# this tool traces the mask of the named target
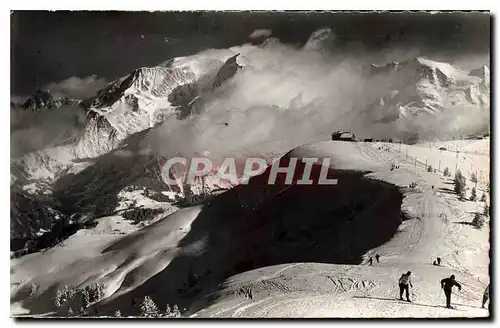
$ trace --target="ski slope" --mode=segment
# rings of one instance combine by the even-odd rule
[[[385,169],[370,175],[374,178],[386,180],[403,187],[408,174],[419,183],[418,192],[407,192],[402,209],[418,217],[404,222],[390,241],[368,252],[365,257],[381,255],[381,262],[373,265],[350,266],[312,263],[295,263],[258,269],[232,277],[218,293],[219,299],[212,305],[192,315],[192,317],[375,317],[488,317],[488,310],[480,308],[482,295],[489,280],[488,270],[489,262],[489,231],[486,227],[479,231],[457,222],[471,220],[470,210],[476,210],[477,205],[470,202],[463,203],[458,201],[455,195],[439,192],[439,188],[447,188],[448,181],[438,174],[430,173],[415,165],[411,159],[393,149],[391,144],[367,143],[351,144],[368,161],[379,164],[400,163],[400,169],[389,173]],[[455,290],[452,299],[453,310],[444,308],[445,298],[438,281],[454,273],[463,287],[461,292]],[[399,302],[397,281],[401,274],[409,270],[413,272],[412,282],[416,289],[411,289],[413,303]],[[327,151],[331,144],[324,143],[309,154]],[[438,255],[444,261],[440,267],[430,265]],[[420,147],[407,146],[410,153],[422,154]],[[242,289],[246,292],[244,298],[238,293]],[[379,147],[385,147],[386,151],[379,151]],[[432,150],[426,156],[432,158]],[[252,299],[247,299],[250,292]]]
[[[470,222],[475,211],[482,212],[483,202],[460,202],[449,190],[454,188],[440,173],[429,173],[409,155],[438,159],[432,149],[418,146],[406,146],[409,154],[395,149],[398,145],[378,143],[357,143],[325,141],[302,146],[287,154],[293,157],[331,157],[331,169],[339,171],[364,172],[366,179],[342,175],[349,183],[325,189],[310,190],[319,201],[303,201],[299,210],[292,207],[297,203],[296,187],[279,190],[261,201],[258,209],[240,207],[236,201],[247,188],[242,186],[220,195],[213,203],[181,209],[139,230],[121,235],[114,230],[120,223],[119,217],[108,218],[94,230],[82,230],[69,238],[61,247],[11,260],[11,315],[66,315],[55,311],[51,303],[56,291],[65,285],[84,286],[94,281],[106,284],[105,299],[89,308],[92,315],[111,315],[118,309],[126,315],[138,315],[135,301],[149,294],[160,307],[175,303],[186,309],[185,316],[202,317],[487,317],[489,310],[480,308],[482,294],[489,281],[489,224],[478,230],[460,222]],[[356,217],[354,223],[340,225],[337,237],[321,234],[330,228],[315,228],[312,239],[297,239],[279,248],[271,233],[275,227],[273,219],[286,209],[281,204],[289,204],[296,216],[287,213],[286,232],[299,235],[313,224],[328,224],[328,215],[317,218],[317,207],[329,202],[327,197],[360,197],[366,192],[355,184],[373,191],[369,214]],[[387,241],[365,251],[361,244],[387,228],[394,211],[384,212],[383,206],[393,210],[398,203],[390,200],[395,191],[391,185],[397,186],[403,195],[401,209],[407,217]],[[359,265],[338,255],[332,239],[354,240],[364,254]],[[439,289],[439,281],[453,273],[463,286],[462,291],[453,295],[452,304],[456,309],[444,309],[444,295]],[[412,304],[398,301],[397,281],[401,274],[409,270],[413,272]],[[184,289],[186,278],[194,270],[200,277],[196,287]],[[268,254],[268,258],[261,258],[253,268],[239,265],[256,254]],[[487,171],[490,162],[477,159],[482,155],[469,155],[480,169]],[[381,262],[368,266],[367,258],[380,253]],[[439,256],[444,260],[441,267],[433,266],[432,261]],[[34,295],[29,296],[32,282],[39,287]],[[409,189],[408,184],[417,181],[417,189]],[[399,163],[400,169],[391,170],[392,163]],[[335,256],[344,264],[335,264]],[[264,193],[250,190],[257,196]],[[343,220],[332,215],[331,220]]]

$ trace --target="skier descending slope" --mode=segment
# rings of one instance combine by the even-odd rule
[[[456,276],[452,275],[448,278],[445,278],[441,280],[441,287],[444,291],[446,298],[446,306],[447,308],[451,308],[451,298],[452,286],[457,286],[461,291],[461,285],[457,282],[455,281],[455,277]]]
[[[411,276],[410,278],[411,273],[409,270],[406,274],[402,274],[402,275],[399,280],[400,296],[400,300],[403,300],[403,292],[406,291],[406,298],[408,302],[411,302],[409,298],[409,287],[410,285],[413,289],[413,286],[411,282]]]

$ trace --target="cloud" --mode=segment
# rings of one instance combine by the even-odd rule
[[[249,36],[250,39],[254,39],[265,38],[269,37],[272,35],[272,31],[268,29],[256,29],[258,30],[254,30]]]
[[[65,96],[76,99],[80,99],[80,100],[89,98],[93,96],[102,88],[108,83],[105,78],[100,78],[95,75],[91,75],[83,78],[75,77],[71,77],[65,80],[58,82],[51,83],[43,88],[50,91],[55,95],[61,96]]]
[[[316,43],[315,47],[298,49],[275,41],[258,46],[247,45],[230,49],[236,53],[241,53],[247,65],[221,88],[203,97],[199,114],[182,121],[172,116],[159,127],[151,130],[143,145],[157,151],[167,158],[176,155],[191,156],[208,152],[214,157],[255,155],[276,151],[287,151],[296,146],[313,141],[329,139],[332,132],[338,129],[351,129],[359,137],[369,137],[382,138],[386,137],[401,138],[409,133],[419,133],[422,138],[439,137],[460,131],[472,130],[488,121],[487,111],[476,117],[476,108],[446,109],[444,114],[436,116],[423,115],[409,124],[399,119],[389,123],[375,123],[371,116],[370,104],[392,92],[388,77],[368,78],[363,70],[371,61],[404,60],[422,52],[415,48],[393,48],[374,51],[363,49],[363,45],[342,50],[333,48],[327,42],[328,52],[318,48],[323,42]],[[410,76],[398,82],[403,85]]]
[[[79,137],[84,129],[86,117],[84,110],[77,106],[70,106],[51,109],[43,109],[37,112],[17,107],[11,107],[11,131],[10,135],[11,155],[11,159],[19,157],[27,153],[51,147],[76,141]]]

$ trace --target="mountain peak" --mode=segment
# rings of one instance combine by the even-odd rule
[[[78,157],[94,157],[110,150],[118,147],[123,140],[132,134],[155,126],[159,124],[172,114],[180,114],[181,118],[191,113],[191,107],[202,94],[209,92],[233,76],[241,66],[238,61],[240,54],[230,50],[216,50],[212,49],[193,56],[181,57],[171,59],[159,66],[138,68],[127,75],[109,84],[98,92],[97,96],[90,100],[86,101],[89,111],[86,128],[77,148]]]
[[[33,111],[39,111],[46,108],[48,109],[57,108],[64,106],[76,105],[80,101],[72,99],[68,97],[57,97],[52,94],[49,90],[38,90],[33,94],[23,103],[20,106],[25,109],[29,109]],[[19,106],[17,103],[16,106]]]
[[[332,44],[334,40],[335,37],[333,32],[331,28],[324,28],[314,31],[304,46],[304,49],[313,50],[317,50],[328,46]]]

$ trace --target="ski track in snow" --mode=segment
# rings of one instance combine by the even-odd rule
[[[399,302],[399,291],[396,283],[398,276],[391,277],[388,285],[384,282],[345,277],[351,269],[332,268],[328,278],[332,285],[331,292],[314,296],[311,292],[298,292],[280,293],[260,299],[241,302],[223,312],[226,316],[231,311],[231,317],[356,317],[419,317],[488,316],[488,311],[479,307],[485,284],[458,260],[455,249],[463,247],[456,239],[466,228],[452,221],[463,220],[467,213],[453,205],[450,201],[456,195],[450,195],[437,191],[437,187],[442,184],[441,173],[428,173],[420,162],[415,166],[415,160],[390,148],[386,151],[374,149],[379,144],[357,143],[354,147],[368,160],[387,166],[395,162],[400,163],[400,168],[392,172],[410,174],[418,183],[418,187],[408,193],[408,197],[415,197],[417,208],[413,211],[419,216],[403,222],[401,229],[409,234],[405,242],[396,246],[397,252],[393,252],[388,256],[383,256],[380,265],[385,267],[390,263],[382,264],[385,258],[398,270],[404,272],[405,267],[413,268],[414,276],[413,282],[415,289],[410,288],[412,303]],[[453,309],[444,308],[445,298],[443,292],[439,288],[439,280],[450,275],[450,271],[458,275],[458,280],[463,286],[463,291],[453,290],[452,301]],[[291,264],[273,273],[249,282],[252,284],[271,279],[300,264]],[[441,267],[434,267],[430,262],[431,253],[446,259]],[[222,312],[211,313],[209,308],[199,312],[200,316],[219,317]],[[369,252],[385,254],[383,250],[390,247],[390,242]],[[371,270],[375,266],[367,268],[361,266],[353,267],[355,271]],[[433,175],[436,183],[432,182],[434,191],[426,175]],[[322,274],[313,270],[309,276],[316,276]],[[289,273],[292,279],[297,278],[297,274]],[[452,253],[441,253],[447,249]]]

